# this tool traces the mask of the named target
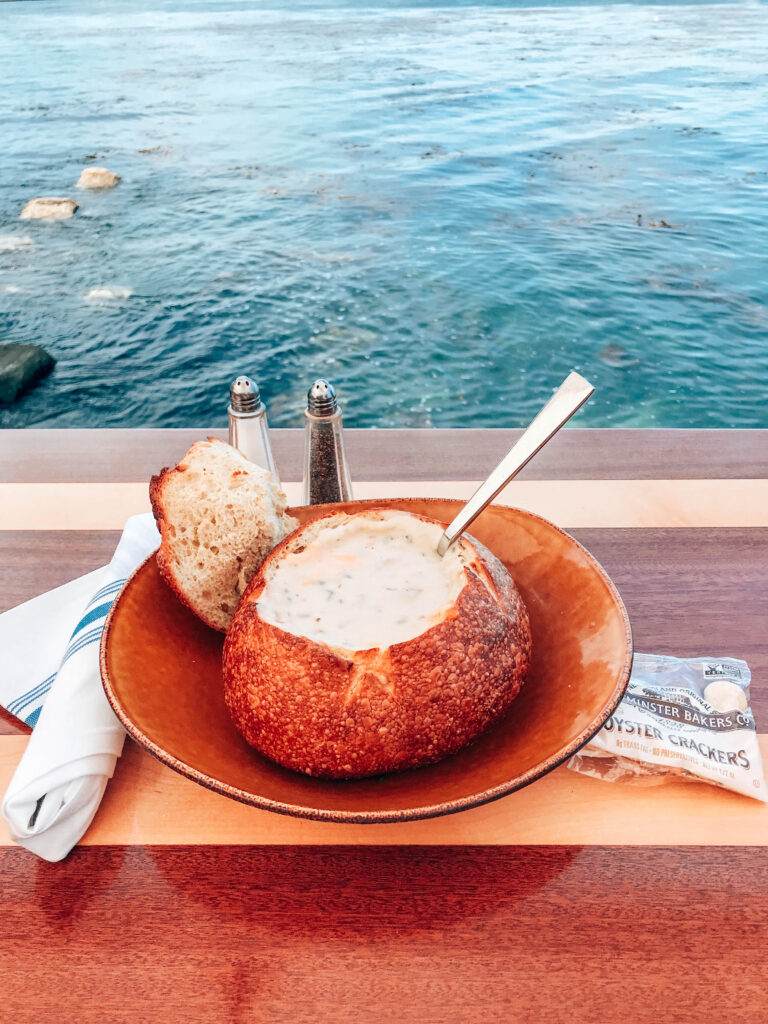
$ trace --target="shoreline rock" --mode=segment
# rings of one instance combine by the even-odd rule
[[[113,187],[121,180],[120,176],[103,167],[87,167],[82,171],[75,187],[87,189],[105,189]]]
[[[52,371],[55,365],[55,359],[43,347],[33,344],[9,343],[11,344],[0,344],[0,404],[10,404],[17,400],[19,396]]]
[[[40,197],[31,200],[25,205],[20,215],[20,219],[63,219],[70,218],[80,206],[72,199],[61,197]]]

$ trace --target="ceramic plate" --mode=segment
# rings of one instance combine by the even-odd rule
[[[467,748],[433,766],[356,781],[319,781],[280,767],[248,746],[232,724],[224,703],[221,667],[222,635],[205,626],[175,598],[160,576],[153,555],[131,576],[111,610],[102,639],[101,666],[106,696],[130,735],[163,762],[196,782],[232,798],[273,811],[316,819],[362,823],[399,821],[447,814],[490,801],[531,783],[567,759],[597,731],[618,704],[626,688],[632,661],[632,642],[627,614],[613,583],[592,556],[572,538],[546,520],[524,511],[492,504],[474,523],[470,532],[502,559],[517,583],[530,613],[533,639],[532,669],[523,691],[506,714]],[[373,507],[399,508],[449,523],[462,503],[438,498],[356,502],[291,510],[303,522],[335,508],[350,512]]]

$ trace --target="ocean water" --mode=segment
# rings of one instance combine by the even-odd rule
[[[229,380],[242,371],[258,377],[274,425],[299,425],[307,386],[319,374],[336,382],[348,426],[507,426],[524,424],[572,367],[592,379],[598,391],[576,422],[593,426],[768,427],[768,6],[761,3],[474,3],[187,0],[81,0],[76,4],[39,1],[0,3],[0,341],[40,342],[58,358],[55,374],[15,405],[0,409],[0,426],[223,426]],[[70,195],[81,204],[71,221],[19,221],[23,203],[37,195]],[[105,165],[123,178],[117,188],[96,194],[74,188],[82,167]]]

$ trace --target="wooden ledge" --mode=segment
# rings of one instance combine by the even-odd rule
[[[173,772],[129,740],[98,814],[81,845],[149,845],[439,845],[722,846],[768,846],[768,805],[700,782],[676,781],[649,788],[593,780],[561,767],[525,789],[494,802],[453,815],[419,821],[379,825],[349,825],[302,820],[243,805],[208,790]],[[0,792],[4,792],[27,743],[26,736],[0,736]],[[12,845],[4,824],[0,820],[0,847]],[[759,737],[764,761],[768,764],[768,734]]]
[[[751,479],[717,480],[545,480],[513,481],[496,500],[539,514],[565,528],[617,528],[768,527],[768,480]],[[149,511],[148,488],[144,481],[104,483],[0,483],[0,530],[121,530],[128,515]],[[409,481],[356,481],[355,498],[427,497],[469,498],[480,481],[413,480]],[[293,482],[283,484],[291,505],[300,502],[300,484]]]

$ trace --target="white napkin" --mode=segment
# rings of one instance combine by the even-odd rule
[[[3,799],[1,812],[15,841],[49,862],[63,859],[86,831],[96,812],[122,750],[125,733],[109,705],[101,685],[99,663],[100,640],[107,614],[128,575],[159,545],[159,535],[150,513],[129,518],[111,564],[0,615],[0,649],[4,658],[0,679],[0,704],[34,728],[30,740]]]

